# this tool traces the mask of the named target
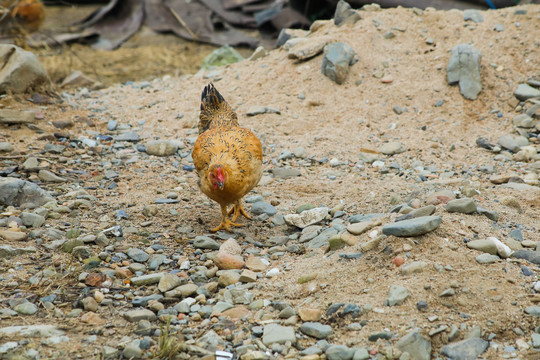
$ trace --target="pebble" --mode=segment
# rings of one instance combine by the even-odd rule
[[[391,285],[390,288],[388,295],[384,303],[385,303],[386,306],[391,306],[400,305],[404,303],[405,301],[409,296],[410,295],[408,291],[405,287],[398,285]]]
[[[324,56],[322,62],[322,73],[330,79],[338,84],[342,84],[345,80],[349,72],[349,68],[358,60],[355,52],[350,45],[344,42],[335,42],[324,46]]]
[[[481,51],[473,47],[472,45],[464,43],[455,46],[452,50],[447,69],[447,80],[449,84],[459,83],[460,91],[465,98],[471,100],[475,100],[482,89],[480,74],[480,67]]]
[[[277,167],[273,169],[272,170],[272,174],[277,178],[284,179],[293,178],[298,176],[302,176],[300,171],[301,170],[284,167]]]
[[[155,140],[145,143],[146,153],[150,155],[161,156],[170,156],[176,154],[179,148],[179,145],[177,141],[169,140]]]
[[[269,216],[273,216],[277,213],[277,209],[272,205],[266,202],[262,201],[259,201],[252,204],[251,212],[255,215],[260,215],[265,214]]]
[[[31,302],[25,301],[13,307],[13,310],[20,314],[25,315],[31,315],[35,314],[38,310],[37,306]]]
[[[8,241],[23,241],[27,239],[28,235],[27,233],[17,231],[1,230],[0,231],[0,238],[1,238]]]
[[[420,360],[430,360],[431,356],[432,346],[430,341],[422,336],[418,331],[412,331],[404,336],[396,342],[396,347],[403,352],[407,352],[413,359]]]
[[[243,256],[231,254],[223,251],[219,251],[217,255],[215,256],[214,261],[215,265],[221,270],[238,269],[242,269],[245,263],[242,257]]]
[[[140,263],[144,263],[145,262],[149,259],[150,255],[142,250],[137,248],[131,248],[127,250],[126,254],[135,261]]]
[[[281,344],[288,342],[295,344],[296,342],[296,337],[295,332],[293,327],[286,326],[282,326],[278,324],[269,324],[264,326],[262,341],[264,345],[269,346],[276,343]]]
[[[164,273],[159,281],[158,286],[158,290],[163,293],[164,293],[177,287],[181,285],[182,285],[183,281],[177,275],[168,273]]]
[[[393,155],[402,153],[406,151],[407,151],[407,149],[402,143],[398,142],[387,142],[389,143],[384,143],[379,149],[380,152],[386,155]]]
[[[400,237],[419,236],[427,233],[434,230],[439,227],[442,222],[442,218],[438,216],[425,216],[412,219],[388,224],[382,227],[382,231],[384,235],[391,235]]]
[[[14,151],[14,147],[11,143],[5,142],[0,142],[0,153],[5,152],[3,153],[8,153]]]
[[[410,275],[421,272],[427,268],[427,263],[423,261],[415,261],[408,264],[405,264],[401,266],[401,274],[407,276],[405,275]]]
[[[165,273],[151,273],[153,274],[149,274],[135,277],[131,278],[131,284],[135,286],[151,285],[159,282],[164,274]]]
[[[463,13],[465,22],[466,21],[470,20],[476,23],[484,22],[482,21],[484,20],[481,12],[477,10],[473,9],[465,9]]]
[[[219,250],[220,246],[218,242],[207,236],[197,236],[193,241],[193,245],[195,248],[202,249],[206,249]]]
[[[441,348],[441,353],[446,356],[453,359],[458,360],[476,359],[480,355],[485,352],[489,345],[488,342],[480,338],[472,338],[452,343],[445,345]]]
[[[325,339],[333,333],[331,326],[322,324],[318,322],[306,322],[301,325],[299,329],[303,334],[320,339]]]
[[[286,46],[287,47],[294,43],[294,45],[289,48],[288,53],[288,57],[292,59],[299,60],[306,60],[315,56],[321,53],[323,49],[328,42],[328,39],[318,37],[320,38],[296,38],[289,42]]]
[[[285,221],[287,224],[295,226],[303,229],[308,226],[318,223],[323,220],[328,216],[330,209],[326,207],[320,207],[306,210],[299,214],[288,214],[284,216]]]
[[[532,305],[530,306],[529,306],[525,309],[525,313],[526,313],[535,317],[540,317],[540,306]]]
[[[155,314],[151,310],[145,309],[134,309],[136,310],[131,310],[126,312],[122,314],[125,319],[130,322],[138,322],[142,320],[154,321],[157,318]]]
[[[462,198],[460,199],[452,200],[448,202],[446,206],[446,210],[449,212],[457,212],[466,214],[470,214],[476,212],[477,208],[476,204],[474,200],[469,198]]]
[[[487,253],[484,253],[479,255],[475,258],[478,263],[481,264],[491,264],[496,262],[501,259],[496,255],[492,255]]]
[[[337,4],[334,15],[334,24],[337,26],[341,26],[345,24],[353,24],[360,20],[361,16],[359,12],[352,8],[350,4],[344,1],[339,1]]]
[[[252,106],[247,110],[246,115],[249,116],[253,116],[263,114],[281,114],[280,110],[276,108],[269,107],[263,106]]]
[[[137,359],[142,357],[143,352],[141,348],[139,346],[140,341],[139,340],[135,340],[126,345],[122,352],[122,356],[127,359]]]
[[[540,97],[540,90],[537,89],[527,84],[519,84],[515,91],[514,92],[514,96],[520,100],[525,101],[531,98],[536,98]]]
[[[355,351],[355,349],[351,349],[344,345],[337,345],[333,344],[328,347],[325,352],[326,358],[329,360],[349,360],[353,358]]]

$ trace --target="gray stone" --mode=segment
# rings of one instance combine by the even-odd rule
[[[277,209],[275,207],[268,203],[263,201],[257,201],[259,202],[255,202],[252,206],[251,211],[254,215],[258,215],[265,214],[269,216],[273,216],[277,213]]]
[[[449,84],[459,83],[461,95],[470,100],[475,100],[478,94],[482,89],[480,77],[480,66],[481,54],[480,50],[476,49],[471,45],[467,44],[460,44],[453,47],[447,68],[447,80]]]
[[[283,326],[276,324],[269,324],[264,326],[263,335],[262,341],[264,345],[269,346],[275,343],[283,344],[287,342],[296,343],[296,336],[293,327]]]
[[[293,40],[294,44],[288,51],[288,57],[293,59],[300,60],[306,60],[311,58],[317,55],[322,52],[324,47],[329,41],[325,38],[302,38]]]
[[[405,301],[409,296],[410,295],[408,291],[405,287],[398,285],[392,285],[391,287],[390,285],[389,293],[385,301],[385,305],[388,306],[402,305]]]
[[[115,359],[118,358],[119,350],[115,348],[108,346],[104,345],[101,351],[101,355],[103,356],[103,359],[107,359],[107,360],[111,359]]]
[[[403,352],[408,352],[413,359],[420,360],[431,360],[431,354],[432,346],[430,341],[422,336],[418,331],[412,331],[401,338],[396,344],[397,348]]]
[[[392,155],[402,153],[408,150],[407,149],[401,142],[389,142],[381,145],[379,149],[380,152],[386,155]]]
[[[359,12],[351,8],[351,7],[345,0],[340,0],[337,5],[334,16],[334,24],[337,26],[341,26],[345,24],[353,24],[361,19]]]
[[[270,107],[255,105],[256,106],[251,106],[246,112],[247,117],[248,116],[253,116],[263,114],[279,114],[281,113],[279,109]]]
[[[535,317],[540,317],[540,306],[532,305],[530,306],[529,306],[525,309],[525,313],[526,313]]]
[[[17,248],[10,245],[0,245],[0,259],[3,258],[9,258],[14,256],[23,254],[28,253],[34,253],[38,250],[35,247],[31,246],[23,248]]]
[[[479,240],[474,240],[467,243],[467,247],[493,255],[497,255],[498,251],[496,244],[492,241],[487,239],[483,239]]]
[[[423,261],[415,261],[408,264],[406,264],[402,265],[401,270],[401,274],[404,275],[410,275],[416,273],[422,272],[423,270],[427,268],[427,263]]]
[[[285,179],[294,177],[301,176],[301,172],[299,170],[290,168],[281,167],[277,167],[271,170],[275,178]]]
[[[6,142],[0,142],[0,153],[8,153],[13,151],[14,150],[14,146],[10,143]]]
[[[528,99],[532,98],[536,98],[540,97],[540,90],[537,89],[527,84],[519,84],[517,88],[514,93],[515,97],[522,101],[528,100]]]
[[[135,261],[140,263],[144,263],[145,262],[149,259],[150,255],[142,250],[137,248],[131,248],[126,251],[127,255]]]
[[[48,75],[45,69],[36,56],[32,52],[24,50],[14,45],[2,44],[0,47],[0,58],[2,65],[0,73],[0,93],[22,93],[32,89],[37,90],[49,85]]]
[[[151,310],[145,309],[137,309],[135,310],[131,310],[124,313],[122,315],[127,321],[132,322],[138,322],[142,320],[154,321],[157,318],[155,314]]]
[[[371,357],[368,350],[365,348],[358,348],[354,350],[356,351],[355,352],[353,356],[352,360],[367,360]]]
[[[188,284],[181,285],[165,293],[166,297],[185,297],[190,296],[196,293],[198,289],[197,285],[192,283],[188,283]]]
[[[514,117],[513,122],[514,126],[529,129],[535,127],[536,123],[536,121],[532,119],[533,118],[526,114],[521,114]]]
[[[473,9],[467,9],[463,11],[464,16],[464,20],[466,21],[470,20],[476,23],[484,22],[483,21],[483,17],[480,11]]]
[[[196,236],[194,240],[193,241],[193,246],[196,248],[202,249],[206,249],[219,250],[220,246],[218,242],[207,236]]]
[[[437,208],[433,205],[428,205],[414,210],[404,215],[398,217],[395,221],[402,221],[411,219],[425,216],[429,216],[433,214]]]
[[[122,356],[127,359],[138,359],[142,357],[143,350],[139,347],[140,341],[138,340],[134,340],[125,346],[124,350],[122,352]]]
[[[94,256],[89,246],[77,246],[73,248],[72,252],[71,252],[74,257],[80,259],[87,259],[93,256]]]
[[[489,219],[497,222],[499,218],[499,214],[498,212],[486,209],[479,206],[477,206],[477,212],[485,216]]]
[[[481,338],[471,338],[443,346],[441,350],[442,354],[454,360],[476,360],[478,356],[485,352],[488,347],[489,343]]]
[[[42,216],[37,214],[25,212],[22,212],[20,216],[21,220],[23,224],[24,225],[28,227],[41,227],[45,222],[45,217]]]
[[[129,132],[125,132],[114,137],[115,140],[119,142],[121,141],[132,142],[138,142],[140,139],[140,135],[133,131],[127,131]]]
[[[147,265],[147,266],[149,270],[156,270],[164,263],[167,258],[164,254],[152,254],[148,260]]]
[[[385,225],[382,230],[384,235],[391,235],[400,237],[419,236],[427,233],[434,230],[439,227],[442,222],[442,218],[438,216],[426,216],[393,223]]]
[[[338,84],[342,84],[345,80],[349,71],[349,67],[355,63],[356,54],[352,48],[347,44],[343,42],[337,42],[326,45],[324,48],[324,57],[322,61],[322,73],[329,78]]]
[[[446,210],[449,212],[457,212],[466,214],[470,214],[476,212],[477,208],[476,204],[474,200],[470,198],[460,198],[462,199],[457,199],[449,201],[446,206]]]
[[[325,339],[333,333],[331,326],[322,324],[318,322],[304,322],[299,329],[303,334],[314,337],[318,339]]]
[[[42,324],[32,325],[11,326],[0,328],[0,335],[5,336],[9,336],[18,335],[24,337],[44,337],[59,336],[64,335],[64,331],[57,329],[56,325]]]
[[[154,140],[149,142],[145,145],[146,153],[150,155],[163,156],[169,156],[173,155],[177,153],[179,147],[177,143],[173,141],[169,140]]]
[[[540,265],[540,251],[524,250],[517,250],[512,253],[512,257],[515,258],[524,259],[534,264]]]
[[[344,345],[338,345],[332,344],[334,345],[331,345],[326,349],[325,354],[328,360],[351,360],[353,357],[355,353],[355,349],[351,349]]]
[[[533,347],[534,348],[540,348],[540,333],[536,333],[536,332],[531,334],[531,339]]]
[[[24,302],[19,304],[14,307],[13,310],[20,314],[25,315],[32,315],[36,313],[38,309],[36,305],[27,301]]]
[[[513,152],[517,152],[520,150],[520,146],[527,145],[528,145],[528,140],[520,136],[518,136],[506,134],[499,137],[498,142],[500,146]]]
[[[39,170],[38,175],[39,179],[45,182],[55,182],[57,183],[66,182],[67,180],[55,174],[50,171],[41,169],[43,170]]]
[[[46,191],[42,189],[36,184],[24,180],[8,177],[0,177],[0,205],[8,206],[12,205],[24,209],[28,208],[30,209],[38,207],[54,200],[52,196]]]
[[[475,258],[478,263],[481,264],[490,264],[494,263],[500,259],[497,255],[487,254],[489,253],[484,253],[479,255]]]
[[[164,274],[165,273],[151,273],[153,274],[149,274],[131,278],[131,284],[135,286],[149,285],[154,284],[159,282]]]
[[[173,289],[181,285],[182,283],[182,279],[180,279],[177,275],[168,273],[166,273],[160,278],[158,286],[158,290],[163,293]]]
[[[29,157],[28,160],[27,158],[23,164],[23,167],[25,170],[34,171],[39,169],[39,162],[37,158],[35,157]]]

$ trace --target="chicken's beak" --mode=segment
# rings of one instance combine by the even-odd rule
[[[219,181],[218,180],[217,185],[219,189],[219,190],[223,190],[224,188],[224,182]]]

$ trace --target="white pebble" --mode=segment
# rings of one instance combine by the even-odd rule
[[[368,233],[368,235],[369,237],[373,239],[374,238],[378,236],[378,230],[374,230]]]
[[[281,271],[277,268],[273,268],[269,270],[268,270],[265,277],[270,278],[277,276],[280,272]]]

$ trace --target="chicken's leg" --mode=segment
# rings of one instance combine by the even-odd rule
[[[239,227],[243,225],[239,224],[233,222],[229,219],[226,205],[220,205],[221,207],[222,218],[221,222],[219,226],[213,229],[211,229],[212,232],[216,232],[223,229],[229,232],[233,232],[231,226],[234,226]]]
[[[246,212],[243,208],[241,200],[237,200],[234,204],[232,208],[229,212],[229,215],[232,214],[232,221],[236,221],[240,214],[241,215],[242,215],[248,219],[252,219],[251,218]]]

